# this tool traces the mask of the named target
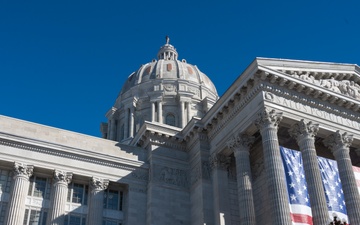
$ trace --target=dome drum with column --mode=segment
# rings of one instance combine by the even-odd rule
[[[104,137],[108,139],[125,142],[133,137],[140,128],[144,121],[148,121],[183,128],[193,116],[202,118],[205,114],[218,99],[218,95],[215,87],[211,80],[194,65],[188,64],[185,60],[179,61],[176,49],[168,43],[169,39],[167,37],[167,43],[161,47],[157,55],[158,59],[142,65],[139,69],[131,74],[125,82],[120,93],[117,98],[114,105],[107,113],[108,124],[103,124],[101,129]]]

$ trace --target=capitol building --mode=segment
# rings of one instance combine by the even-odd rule
[[[229,87],[223,95],[219,98],[215,85],[198,67],[183,59],[179,60],[178,52],[168,39],[157,53],[157,59],[144,64],[127,78],[117,97],[112,107],[106,113],[107,122],[99,125],[103,137],[94,137],[0,115],[0,225],[256,225],[329,224],[330,212],[338,208],[347,211],[338,212],[352,225],[360,225],[360,171],[356,172],[360,164],[360,66],[347,64],[265,58],[256,58]],[[331,184],[321,177],[325,170],[318,166],[319,159],[335,163],[329,167],[338,173],[339,178]],[[303,171],[296,181],[307,182],[296,193],[290,194],[297,182],[287,182],[296,171]],[[341,186],[337,195],[343,198],[340,202],[323,187],[327,184],[334,189],[341,182]],[[284,161],[282,149],[295,154],[290,158],[302,161],[297,165],[288,159]],[[305,190],[304,203],[292,204],[302,196]],[[285,165],[294,170],[288,172]]]

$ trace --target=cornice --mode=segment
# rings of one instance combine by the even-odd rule
[[[12,147],[29,151],[65,158],[77,160],[85,162],[92,163],[104,166],[122,169],[132,171],[137,168],[148,168],[148,165],[144,162],[127,159],[122,157],[118,157],[111,155],[107,155],[95,152],[91,152],[83,149],[74,148],[66,146],[58,145],[26,138],[0,133],[0,145]]]
[[[185,151],[186,151],[186,146],[182,138],[179,138],[175,136],[171,136],[160,132],[158,132],[147,130],[141,137],[141,139],[136,143],[139,145],[144,148],[150,144],[171,148],[176,150]]]

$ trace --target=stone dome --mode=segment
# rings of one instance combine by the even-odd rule
[[[183,128],[190,121],[192,117],[203,117],[205,114],[219,98],[215,87],[211,80],[194,65],[188,63],[184,60],[179,61],[177,50],[169,43],[169,39],[167,36],[166,44],[161,47],[157,55],[157,59],[143,65],[129,76],[125,82],[113,106],[106,115],[108,119],[108,123],[102,125],[101,129],[104,137],[110,139],[124,142],[130,140],[134,137],[142,125],[144,121],[148,121],[174,127]]]
[[[172,45],[168,43],[161,47],[157,55],[158,60],[154,60],[151,62],[142,65],[138,70],[134,72],[129,76],[122,89],[120,94],[127,92],[131,88],[140,84],[148,82],[152,80],[175,80],[180,79],[197,85],[208,90],[208,94],[213,95],[212,97],[217,98],[217,92],[215,87],[211,80],[194,65],[187,63],[184,59],[180,61],[178,59],[178,54],[176,50]]]

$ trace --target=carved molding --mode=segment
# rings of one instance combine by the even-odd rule
[[[259,130],[261,130],[266,127],[271,125],[272,126],[276,128],[278,128],[278,126],[280,122],[282,119],[282,113],[280,112],[276,112],[273,108],[272,110],[268,110],[266,107],[265,109],[261,111],[258,115],[258,117],[255,121],[255,124]]]
[[[95,177],[92,177],[90,180],[90,186],[92,191],[99,191],[107,189],[107,188],[109,184],[109,180],[107,179],[103,179]]]
[[[54,173],[54,179],[55,183],[62,183],[67,184],[71,183],[72,178],[73,174],[68,172],[66,172],[59,170],[55,170]]]
[[[28,178],[32,176],[33,175],[33,171],[34,167],[31,165],[27,165],[22,163],[16,162],[14,164],[14,176],[24,176]]]
[[[290,136],[297,140],[298,143],[302,138],[306,137],[310,137],[314,138],[316,135],[319,129],[319,124],[313,124],[310,120],[307,124],[304,120],[305,119],[300,119],[302,120],[298,122],[292,125],[292,126],[289,130],[289,132]]]
[[[345,132],[342,135],[338,129],[336,132],[337,133],[332,134],[325,138],[323,142],[325,146],[329,147],[333,153],[341,149],[348,149],[348,151],[350,146],[351,146],[353,139],[353,135],[350,135]]]
[[[227,170],[230,164],[230,157],[226,156],[222,154],[214,153],[216,154],[212,154],[209,159],[211,169],[213,170],[216,169],[220,169]]]

